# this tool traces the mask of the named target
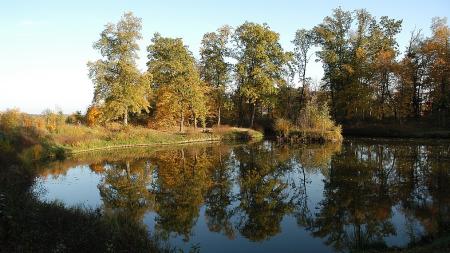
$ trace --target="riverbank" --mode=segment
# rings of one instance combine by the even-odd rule
[[[19,153],[10,149],[4,140],[4,132],[0,134],[0,148],[7,152],[0,152],[0,202],[0,252],[125,252],[132,248],[135,252],[175,252],[167,245],[162,243],[157,236],[148,232],[146,227],[141,221],[132,219],[123,214],[111,212],[103,212],[98,209],[92,209],[82,206],[67,206],[57,201],[44,202],[39,199],[39,192],[32,190],[40,166],[46,167],[47,163],[38,161],[25,161],[24,153]],[[30,139],[9,139],[10,143],[32,141]],[[31,135],[24,134],[27,138]]]
[[[205,130],[199,129],[189,129],[183,133],[168,130],[164,131],[151,129],[138,126],[128,126],[124,127],[117,124],[105,126],[88,127],[81,125],[74,125],[66,124],[57,128],[57,130],[49,132],[36,131],[36,129],[19,128],[4,138],[9,146],[20,146],[25,148],[24,156],[30,157],[34,160],[41,158],[62,158],[73,154],[101,150],[135,147],[152,146],[204,142],[237,141],[261,140],[264,136],[261,132],[251,129],[230,127],[214,128]]]
[[[204,130],[198,129],[197,130],[191,129],[183,133],[172,131],[162,131],[136,126],[132,126],[124,127],[120,126],[110,127],[92,127],[66,125],[56,132],[49,135],[55,145],[63,149],[67,154],[71,154],[98,150],[119,148],[177,144],[199,142],[229,141],[240,140],[246,141],[251,140],[258,140],[264,138],[262,133],[251,129],[230,127],[208,129]]]
[[[277,139],[279,141],[291,143],[315,144],[334,143],[342,142],[343,138],[342,133],[341,135],[340,129],[334,130],[330,130],[308,129],[298,129],[290,131],[286,136],[278,136]]]
[[[346,137],[350,136],[353,137],[362,137],[385,138],[412,138],[435,139],[450,139],[450,129],[432,127],[424,125],[408,124],[403,125],[393,124],[388,124],[374,123],[370,124],[347,126],[344,125],[342,133]]]

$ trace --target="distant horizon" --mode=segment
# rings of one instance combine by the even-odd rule
[[[63,3],[56,1],[29,2],[24,1],[1,3],[2,14],[0,18],[3,25],[0,29],[4,42],[0,48],[0,83],[2,90],[0,94],[0,111],[16,108],[30,114],[40,114],[46,109],[61,109],[65,115],[77,111],[84,112],[92,101],[93,85],[89,78],[86,63],[100,58],[99,54],[92,47],[93,42],[99,39],[99,34],[108,22],[116,23],[125,12],[130,11],[142,19],[143,25],[138,64],[141,71],[146,71],[147,54],[146,49],[154,33],[158,32],[165,36],[182,38],[197,60],[200,42],[204,33],[211,32],[226,24],[235,27],[245,22],[267,23],[271,29],[280,34],[280,42],[285,50],[291,50],[295,31],[301,28],[309,29],[322,22],[323,18],[332,14],[332,9],[340,7],[345,10],[366,9],[377,18],[384,16],[403,20],[402,30],[397,39],[400,52],[404,51],[411,32],[414,28],[423,30],[424,37],[429,35],[432,17],[447,17],[450,6],[449,1],[398,1],[394,2],[386,1],[369,2],[351,1],[328,1],[320,6],[307,2],[271,1],[263,4],[253,1],[242,3],[231,1],[219,3],[210,3],[206,1],[191,3],[180,1],[149,3],[121,3],[79,1],[75,3]],[[322,64],[311,59],[306,75],[317,81],[323,77]]]

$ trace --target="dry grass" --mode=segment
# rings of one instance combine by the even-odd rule
[[[49,135],[56,144],[61,146],[70,152],[79,152],[87,150],[121,147],[154,145],[163,144],[181,143],[205,141],[236,140],[242,140],[259,139],[263,137],[262,133],[250,129],[230,128],[210,129],[210,131],[204,131],[200,129],[187,128],[185,132],[181,133],[168,128],[164,131],[151,129],[138,126],[130,126],[124,127],[120,125],[110,125],[103,127],[92,127],[69,125],[65,125],[58,131]]]
[[[30,116],[15,110],[5,112],[0,115],[0,128],[9,135],[0,138],[0,151],[5,150],[14,149],[9,140],[14,139],[18,146],[25,147],[36,145],[41,145],[45,142],[46,149],[53,149],[64,150],[69,153],[90,150],[121,147],[140,146],[208,141],[233,140],[242,140],[261,139],[264,135],[257,131],[243,128],[225,127],[209,129],[186,127],[185,132],[181,133],[174,129],[157,130],[139,126],[124,126],[118,123],[109,123],[103,126],[97,126],[89,127],[84,125],[74,124],[66,124],[61,115],[52,114],[49,116]]]

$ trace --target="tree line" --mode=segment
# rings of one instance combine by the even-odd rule
[[[247,22],[235,28],[225,26],[203,35],[198,61],[180,38],[168,38],[156,32],[147,48],[147,71],[141,72],[136,65],[139,49],[137,42],[141,38],[142,20],[126,12],[117,24],[107,24],[94,46],[102,55],[101,59],[88,63],[89,75],[94,84],[94,99],[87,116],[94,122],[122,120],[125,125],[131,120],[157,127],[178,126],[181,132],[185,126],[219,126],[224,123],[251,127],[271,125],[275,119],[285,119],[298,126],[302,124],[302,114],[307,106],[313,106],[331,114],[334,120],[343,124],[355,121],[392,120],[401,123],[410,119],[427,120],[442,125],[449,123],[450,99],[449,75],[450,69],[450,31],[445,18],[433,18],[431,28],[431,35],[425,38],[421,30],[414,30],[404,53],[399,48],[395,37],[401,32],[402,21],[384,16],[378,19],[365,10],[346,11],[339,8],[312,29],[298,29],[292,42],[295,49],[291,52],[283,49],[279,41],[279,35],[266,24]],[[314,52],[323,65],[324,75],[317,90],[312,88],[312,80],[306,74],[307,66]]]

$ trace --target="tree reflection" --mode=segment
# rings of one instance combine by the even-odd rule
[[[240,198],[239,211],[241,215],[240,221],[238,226],[242,235],[253,241],[257,241],[264,240],[281,232],[280,223],[285,214],[292,212],[293,208],[293,204],[290,200],[287,192],[288,184],[281,178],[286,171],[283,161],[278,160],[272,145],[268,147],[264,145],[252,145],[245,147],[241,147],[234,150],[239,164],[239,174]]]
[[[313,224],[313,235],[319,237],[326,238],[326,243],[333,246],[336,250],[360,249],[386,247],[384,237],[395,235],[397,231],[392,223],[392,210],[396,205],[400,205],[407,221],[406,230],[410,237],[410,243],[414,243],[419,232],[415,230],[414,222],[419,221],[425,230],[426,237],[437,237],[447,232],[450,224],[449,206],[450,200],[450,191],[448,187],[450,181],[449,152],[447,148],[430,145],[408,145],[395,143],[389,144],[350,143],[346,145],[343,152],[332,159],[330,172],[325,181],[324,192],[324,198],[319,205],[319,211],[315,216]]]
[[[290,154],[293,161],[290,166],[296,170],[296,176],[290,184],[291,186],[292,198],[295,204],[295,209],[294,214],[297,220],[298,225],[310,230],[313,225],[314,219],[313,214],[309,206],[308,188],[311,183],[309,176],[318,172],[325,176],[328,176],[328,170],[332,156],[341,151],[341,143],[327,143],[323,145],[309,145],[296,150]]]
[[[316,215],[313,227],[313,235],[326,238],[326,243],[338,250],[351,249],[362,249],[372,247],[384,247],[383,237],[396,234],[395,228],[390,220],[393,199],[388,189],[385,173],[384,158],[384,149],[361,148],[350,145],[344,149],[344,153],[332,159],[329,177],[324,181],[324,200],[319,203],[320,210]]]
[[[211,184],[208,174],[211,167],[210,159],[205,149],[191,149],[187,150],[183,149],[163,152],[159,152],[155,157],[158,167],[158,178],[156,184],[155,190],[157,206],[156,210],[157,216],[157,230],[161,232],[163,236],[168,237],[172,231],[173,233],[184,236],[184,240],[188,242],[192,228],[195,224],[199,215],[200,206],[203,204],[203,199],[208,188]]]
[[[447,144],[420,145],[395,141],[386,143],[352,140],[341,145],[278,146],[269,142],[232,146],[221,145],[180,147],[157,151],[135,159],[126,156],[112,162],[100,159],[91,162],[90,169],[102,177],[99,189],[106,211],[123,212],[136,220],[142,220],[146,212],[155,211],[155,229],[162,237],[181,236],[186,241],[190,240],[193,228],[199,218],[201,207],[205,208],[204,218],[209,231],[222,234],[232,240],[239,234],[251,241],[267,240],[281,232],[281,222],[284,217],[291,215],[295,218],[298,226],[307,230],[315,237],[323,238],[324,242],[338,251],[376,250],[388,247],[385,238],[406,232],[410,245],[425,240],[432,240],[450,232],[450,152]],[[43,173],[44,176],[66,172],[66,164],[56,164],[53,169]],[[310,193],[322,185],[313,185],[323,179],[323,196]],[[404,216],[405,224],[393,224],[399,216]]]
[[[450,232],[450,189],[448,186],[450,183],[450,156],[448,148],[440,146],[417,146],[414,150],[410,150],[409,155],[404,156],[406,161],[401,164],[401,180],[405,189],[402,193],[401,203],[407,217],[411,219],[417,219],[422,225],[426,232],[425,239],[437,238],[445,234]]]
[[[98,187],[106,210],[121,211],[136,220],[141,221],[145,213],[153,209],[154,201],[154,197],[148,188],[152,180],[152,174],[154,167],[150,162],[143,160],[137,160],[132,162],[128,161],[122,162],[109,163],[105,164],[104,177]],[[98,167],[95,171],[99,171]]]
[[[209,230],[213,232],[217,232],[225,234],[228,238],[233,239],[235,236],[235,232],[231,220],[234,214],[234,212],[231,206],[233,201],[237,198],[232,194],[232,174],[229,156],[229,150],[224,150],[219,148],[212,154],[211,161],[213,162],[210,175],[211,177],[212,185],[207,192],[205,200],[206,204],[205,217]]]

